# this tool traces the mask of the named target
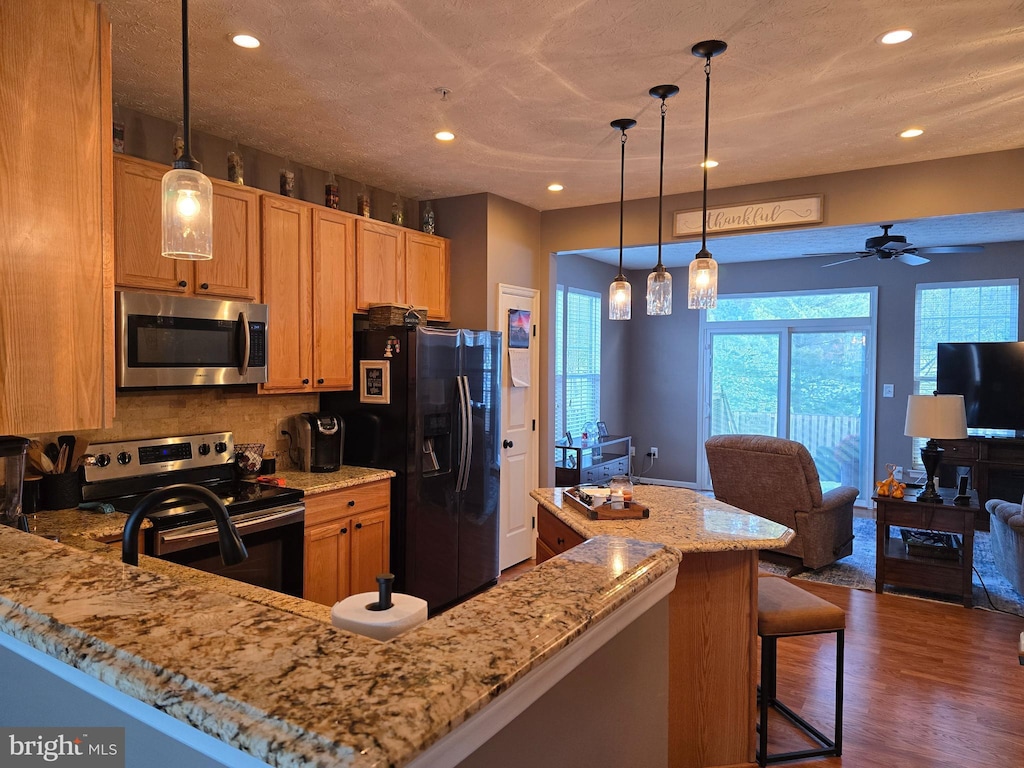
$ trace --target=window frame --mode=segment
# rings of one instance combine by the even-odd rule
[[[556,284],[555,336],[555,437],[556,441],[563,439],[567,428],[571,431],[575,440],[580,436],[576,422],[584,423],[600,421],[601,403],[601,379],[602,326],[604,307],[604,299],[601,293],[573,286]],[[591,314],[589,321],[588,336],[592,333],[596,334],[596,343],[590,343],[594,349],[589,361],[590,371],[583,373],[568,373],[569,363],[567,351],[571,346],[569,315],[570,299],[574,295],[586,298],[591,304]],[[592,380],[591,389],[595,400],[589,405],[594,411],[585,415],[581,420],[568,418],[568,404],[569,378],[584,378]]]

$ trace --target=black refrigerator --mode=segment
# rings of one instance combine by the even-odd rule
[[[344,464],[393,470],[391,509],[391,567],[396,576],[395,589],[425,599],[433,613],[495,583],[499,574],[499,501],[501,390],[501,332],[427,327],[356,331],[354,392],[323,394],[321,410],[341,414],[345,425]]]

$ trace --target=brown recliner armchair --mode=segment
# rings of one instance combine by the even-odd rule
[[[806,447],[797,442],[781,438],[756,435],[722,435],[711,438],[704,444],[716,499],[787,526],[797,533],[790,544],[776,552],[799,558],[805,568],[818,569],[852,553],[853,549],[853,506],[859,490],[852,487],[839,487],[823,494],[816,466]]]

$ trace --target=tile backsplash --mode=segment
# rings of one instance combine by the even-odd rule
[[[276,452],[279,469],[294,466],[289,456],[288,437],[280,434],[282,429],[288,429],[288,419],[297,413],[319,410],[318,394],[257,395],[254,387],[234,388],[196,388],[176,390],[117,392],[114,425],[109,429],[75,433],[78,438],[98,442],[226,431],[233,431],[237,443],[264,443],[266,452]],[[56,435],[46,435],[43,439],[54,440]]]

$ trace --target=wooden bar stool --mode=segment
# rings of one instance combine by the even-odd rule
[[[783,578],[769,576],[758,579],[758,633],[761,638],[761,683],[759,687],[759,745],[757,755],[758,765],[804,758],[841,755],[845,612],[839,607],[800,588]],[[802,717],[776,698],[777,663],[777,642],[779,638],[836,632],[836,678],[834,739],[830,739]],[[768,717],[770,706],[818,743],[820,747],[769,755],[767,751],[768,743]]]

